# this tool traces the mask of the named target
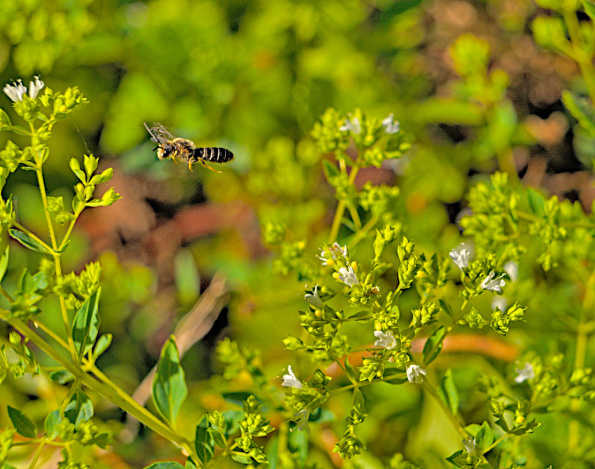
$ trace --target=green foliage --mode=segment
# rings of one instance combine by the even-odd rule
[[[583,206],[520,184],[516,165],[534,142],[518,92],[517,59],[531,52],[511,29],[511,15],[502,14],[496,28],[484,28],[481,39],[466,33],[452,39],[436,3],[417,9],[419,2],[230,2],[32,2],[0,2],[5,43],[0,63],[7,71],[43,71],[53,83],[77,80],[92,99],[84,113],[73,113],[88,102],[77,87],[54,92],[35,76],[27,88],[19,81],[4,88],[13,111],[0,110],[0,131],[10,134],[0,150],[0,317],[7,330],[0,342],[0,377],[7,405],[0,437],[0,466],[42,467],[55,447],[63,450],[59,468],[104,467],[100,450],[116,451],[128,465],[157,468],[258,467],[336,467],[338,456],[354,467],[416,468],[402,457],[403,452],[421,467],[504,468],[562,466],[587,468],[593,463],[595,382],[592,359],[595,219]],[[141,351],[151,350],[157,340],[140,335],[174,329],[163,302],[151,301],[155,286],[164,282],[146,266],[122,263],[110,252],[81,267],[74,227],[87,208],[108,207],[121,197],[112,189],[95,191],[115,174],[89,152],[73,158],[65,119],[73,116],[101,150],[117,155],[124,172],[143,169],[182,199],[213,202],[259,221],[221,216],[232,228],[187,245],[174,256],[178,311],[200,299],[200,283],[213,271],[222,270],[233,290],[226,312],[231,338],[219,341],[215,355],[220,367],[213,371],[206,357],[187,352],[187,336],[170,337],[163,345],[152,384],[151,411],[127,395],[144,373]],[[581,76],[559,75],[573,84],[561,97],[573,127],[577,157],[587,166],[593,162],[595,78],[595,9],[590,1],[539,0],[536,7],[519,1],[514,14],[532,18],[532,33],[537,44],[576,63]],[[166,178],[167,165],[150,160],[148,146],[132,150],[144,136],[142,121],[163,121],[178,136],[208,142],[226,138],[237,157],[231,169],[219,175],[199,173]],[[109,405],[141,422],[147,434],[125,448],[110,432],[122,432],[122,425],[105,411]],[[480,18],[505,8],[503,1],[451,6],[466,31],[464,8],[481,9]],[[131,211],[149,196],[131,184]],[[265,255],[250,228],[259,225],[270,256]],[[19,189],[34,186],[38,200],[19,197]],[[148,462],[177,457],[181,447],[186,462]],[[282,368],[281,389],[271,383]]]
[[[187,394],[184,372],[180,365],[178,350],[173,336],[163,346],[154,381],[153,382],[152,395],[156,406],[165,419],[172,424],[174,423]]]

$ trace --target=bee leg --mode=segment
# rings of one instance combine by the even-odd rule
[[[214,172],[218,173],[222,173],[223,172],[219,171],[208,165],[203,161],[201,160],[202,165],[208,169],[209,169]]]
[[[188,168],[190,172],[193,172],[192,165],[193,163],[190,161],[188,161]]]

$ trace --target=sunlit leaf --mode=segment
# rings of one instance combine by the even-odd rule
[[[153,382],[152,395],[155,403],[159,411],[170,423],[175,421],[178,413],[187,395],[187,390],[185,379],[184,372],[180,364],[178,350],[175,342],[175,338],[172,335],[163,346],[155,377]]]
[[[46,254],[49,254],[49,251],[41,244],[36,240],[27,234],[21,231],[14,229],[9,229],[8,231],[11,237],[16,240],[24,246],[34,251]]]
[[[29,438],[35,438],[37,435],[37,429],[35,423],[33,422],[19,410],[14,408],[10,406],[7,406],[8,413],[9,417],[15,428],[18,433],[23,436]]]
[[[93,346],[98,334],[100,319],[98,312],[98,304],[101,291],[100,287],[96,292],[87,299],[78,311],[73,322],[72,335],[77,353],[81,356],[85,355]]]

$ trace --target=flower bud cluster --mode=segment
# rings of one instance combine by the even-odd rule
[[[504,313],[498,309],[497,309],[492,313],[491,318],[491,327],[497,332],[503,335],[507,334],[509,330],[509,326],[510,322],[520,321],[524,321],[524,313],[527,307],[522,307],[516,303]]]

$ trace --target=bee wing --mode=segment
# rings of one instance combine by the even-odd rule
[[[145,122],[144,124],[147,130],[151,136],[153,141],[161,144],[165,143],[169,140],[173,140],[174,138],[165,128],[162,124],[155,124],[153,127],[149,128]]]

